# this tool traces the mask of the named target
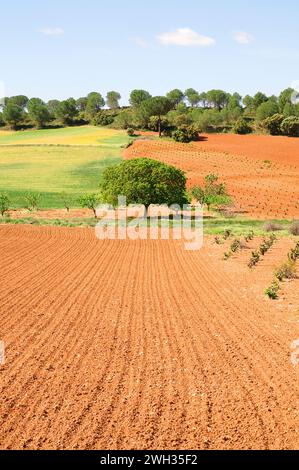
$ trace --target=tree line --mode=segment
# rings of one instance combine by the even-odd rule
[[[243,134],[254,132],[268,132],[274,135],[280,135],[299,136],[299,106],[295,91],[291,88],[282,91],[279,96],[268,96],[260,91],[253,96],[247,95],[242,97],[238,92],[231,94],[221,90],[212,90],[200,93],[192,88],[183,91],[178,89],[172,90],[164,96],[153,96],[146,90],[133,90],[130,95],[129,106],[120,107],[121,94],[116,91],[109,91],[105,99],[99,92],[91,92],[86,96],[78,99],[72,98],[65,100],[51,100],[46,103],[39,98],[29,98],[23,95],[5,97],[2,101],[0,112],[0,125],[15,129],[31,127],[42,128],[50,126],[64,126],[86,124],[90,123],[101,126],[109,126],[120,129],[128,129],[130,133],[141,129],[157,131],[161,135],[172,136],[176,141],[187,142],[196,138],[199,132],[232,132]]]

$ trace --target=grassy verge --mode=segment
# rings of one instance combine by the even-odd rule
[[[268,233],[265,227],[269,222],[269,220],[258,220],[239,218],[228,219],[218,218],[213,218],[209,219],[205,219],[204,223],[204,227],[205,233],[215,235],[221,234],[226,230],[232,230],[234,234],[239,236],[246,235],[249,231],[253,230],[256,235],[264,235]],[[276,232],[280,236],[284,236],[289,235],[289,228],[292,222],[293,221],[287,220],[270,220],[276,225],[278,225],[283,229]]]
[[[269,222],[267,221],[244,219],[204,219],[204,233],[207,235],[218,235],[223,234],[225,230],[231,230],[235,236],[243,236],[247,234],[252,230],[256,236],[263,236],[270,232],[265,231],[265,225]],[[75,227],[95,227],[99,221],[92,217],[88,218],[55,219],[38,218],[30,217],[26,217],[18,219],[4,217],[0,219],[0,224],[10,224],[14,225],[27,224],[41,226],[52,226]],[[290,236],[289,229],[292,221],[282,220],[276,220],[275,223],[281,226],[282,230],[276,232],[277,236]],[[170,228],[173,228],[173,222],[170,220]],[[158,225],[163,225],[163,222]]]

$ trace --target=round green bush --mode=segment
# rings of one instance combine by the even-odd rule
[[[132,128],[128,128],[127,131],[128,136],[132,137],[135,136],[135,130]]]
[[[299,117],[294,116],[290,116],[283,121],[281,125],[281,129],[284,135],[291,137],[299,137]]]
[[[263,122],[263,126],[270,134],[275,136],[280,135],[281,135],[282,131],[281,126],[285,118],[282,114],[276,114],[268,118]]]
[[[172,135],[173,139],[177,142],[184,143],[188,143],[192,141],[197,140],[198,136],[198,131],[195,127],[191,126],[184,126],[186,127],[181,127],[173,132]]]
[[[177,204],[181,206],[188,203],[186,188],[186,177],[183,171],[176,168],[157,161],[145,158],[129,160],[108,168],[103,172],[100,189],[104,202],[116,206],[118,205],[118,196],[125,196],[127,199],[127,204],[141,204],[148,208],[152,204],[166,204],[168,205]]]
[[[252,133],[252,128],[246,120],[242,118],[240,118],[235,124],[234,129],[233,127],[233,132],[237,134],[243,135]]]

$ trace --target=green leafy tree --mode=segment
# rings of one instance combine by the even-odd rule
[[[39,128],[41,128],[52,119],[49,111],[47,107],[43,101],[41,99],[37,98],[32,98],[28,103],[27,108],[28,106],[28,109],[29,117],[34,124]]]
[[[216,207],[214,208],[218,209],[222,206],[226,206],[230,204],[231,202],[230,196],[226,195],[210,194],[206,194],[205,199],[205,203],[207,206],[209,212],[211,209],[211,207]]]
[[[170,205],[175,204],[182,205],[188,203],[186,191],[186,176],[182,171],[176,168],[157,161],[145,158],[141,158],[122,162],[115,166],[107,168],[103,174],[100,188],[104,202],[117,206],[119,196],[125,196],[127,199],[127,204],[137,204],[144,205],[147,209],[152,204],[165,204]]]
[[[87,104],[88,102],[88,98],[86,97],[82,97],[76,100],[76,106],[79,112],[82,113],[86,111]]]
[[[24,200],[25,202],[24,207],[31,212],[38,210],[41,198],[41,193],[29,192],[24,194]]]
[[[207,108],[208,104],[208,100],[207,93],[205,92],[203,92],[199,94],[199,101],[201,104],[203,108]]]
[[[211,106],[218,109],[219,111],[223,109],[228,103],[230,95],[224,91],[222,90],[211,90],[207,92],[207,100],[210,105]]]
[[[144,90],[138,90],[136,89],[131,92],[129,101],[131,106],[135,108],[136,108],[140,107],[143,102],[150,99],[152,97],[149,92],[148,92]]]
[[[60,101],[55,99],[53,100],[48,101],[47,106],[49,112],[52,118],[56,118],[57,116],[57,110],[60,104]]]
[[[257,110],[256,113],[256,118],[257,122],[260,122],[274,115],[279,113],[279,107],[277,102],[273,100],[268,100],[260,105]]]
[[[159,116],[151,116],[148,123],[148,127],[149,129],[154,131],[157,132],[159,131],[159,124],[160,120]],[[169,122],[166,116],[161,119],[161,127],[164,129],[168,126]]]
[[[237,109],[235,108],[241,109],[241,105],[242,97],[239,93],[234,93],[234,94],[230,96],[228,101],[228,105],[227,105],[229,110],[230,110]]]
[[[295,90],[292,88],[287,88],[281,92],[278,99],[279,109],[280,113],[284,114],[284,112],[286,105],[291,105],[292,103],[291,99],[293,94]]]
[[[8,97],[4,97],[0,99],[0,107],[2,111],[7,105],[9,101],[9,98]]]
[[[97,209],[102,200],[102,198],[101,194],[91,193],[87,193],[89,194],[82,195],[79,199],[79,204],[84,208],[86,208],[92,210],[94,214],[95,218],[97,218]]]
[[[68,212],[70,212],[71,206],[73,205],[74,201],[73,195],[64,191],[60,195],[60,197],[64,207],[67,211]]]
[[[97,113],[105,106],[105,101],[100,93],[96,92],[91,92],[87,97],[86,114],[89,119],[90,119],[94,118]]]
[[[260,92],[257,92],[253,98],[253,107],[256,111],[264,102],[265,104],[268,100],[268,98],[264,93]]]
[[[166,97],[158,96],[149,99],[141,103],[141,111],[144,117],[149,119],[153,116],[157,116],[158,120],[158,126],[159,138],[162,134],[162,119],[172,108],[172,103]]]
[[[206,198],[205,189],[199,186],[196,186],[192,188],[190,192],[192,197],[200,204],[203,206],[205,203]]]
[[[177,89],[175,89],[171,91],[165,95],[175,108],[184,100],[184,94],[181,90]]]
[[[210,174],[205,177],[205,183],[204,187],[197,186],[191,189],[191,195],[202,205],[206,205],[209,212],[212,206],[218,208],[221,206],[227,205],[231,203],[231,199],[227,192],[226,187],[224,183],[218,183],[219,179],[218,175]]]
[[[135,123],[135,119],[136,117],[130,109],[125,109],[127,110],[122,110],[115,118],[113,124],[113,128],[118,129],[126,129],[134,127]]]
[[[119,108],[119,102],[121,98],[121,94],[115,91],[111,91],[107,93],[106,102],[107,106],[111,109],[115,109]]]
[[[283,110],[283,114],[285,118],[288,117],[295,116],[299,116],[299,109],[298,104],[296,105],[291,102],[287,102],[284,107]]]
[[[8,102],[14,105],[16,105],[23,109],[24,111],[27,106],[29,100],[27,96],[23,95],[19,95],[11,97],[8,100]]]
[[[3,118],[5,123],[10,126],[14,129],[22,122],[24,118],[24,114],[22,108],[19,106],[15,104],[9,102],[3,111]]]
[[[243,99],[243,103],[246,108],[250,108],[253,107],[254,101],[253,97],[249,96],[251,95],[246,95]]]
[[[58,119],[63,123],[61,124],[67,125],[72,124],[73,121],[77,113],[76,101],[72,98],[60,102],[56,110],[56,115]]]
[[[255,113],[254,102],[254,98],[249,95],[246,95],[243,99],[242,101],[245,108],[244,114],[249,117],[254,117]]]
[[[230,106],[230,104],[229,103],[228,107],[223,109],[220,113],[223,125],[231,126],[235,126],[236,122],[243,118],[243,111],[241,107],[237,106]]]
[[[188,88],[185,92],[185,96],[187,99],[189,103],[192,108],[197,106],[201,100],[200,97],[199,93],[196,90],[192,88]]]
[[[4,214],[9,211],[10,207],[10,200],[8,196],[6,194],[2,193],[0,195],[0,212],[3,218]]]
[[[212,129],[213,129],[222,124],[223,119],[221,113],[216,109],[207,109],[203,111],[196,117],[195,122],[201,132],[208,132]]]
[[[194,122],[191,114],[186,106],[182,103],[178,106],[177,110],[172,111],[167,114],[167,119],[169,123],[169,125],[173,127],[180,128],[186,126],[191,126]]]

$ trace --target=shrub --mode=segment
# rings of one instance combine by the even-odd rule
[[[130,127],[130,128],[127,129],[127,132],[128,136],[133,137],[135,136],[135,131],[134,129]]]
[[[276,114],[270,117],[269,117],[263,121],[263,126],[270,134],[274,136],[279,135],[282,133],[281,126],[285,118],[284,115],[280,114]]]
[[[230,250],[231,248],[232,253],[236,253],[241,247],[241,243],[240,240],[236,239],[235,239],[231,245]]]
[[[294,261],[290,261],[281,265],[277,270],[275,274],[275,277],[280,281],[282,281],[286,279],[292,279],[296,277],[296,270],[295,263]]]
[[[253,240],[254,236],[254,232],[252,231],[250,231],[245,237],[245,241],[247,242]]]
[[[198,131],[195,127],[191,126],[183,126],[178,129],[172,133],[172,135],[173,139],[177,142],[184,143],[188,143],[192,141],[197,140],[198,136]]]
[[[0,194],[0,211],[2,216],[4,216],[7,211],[9,210],[10,206],[10,201],[9,197],[5,194],[1,193],[3,194]]]
[[[111,115],[112,114],[107,114],[103,111],[101,112],[100,112],[91,120],[92,124],[96,126],[108,126],[112,124],[114,122],[115,116]]]
[[[259,124],[260,123],[264,121],[268,118],[273,116],[274,115],[279,113],[279,107],[277,102],[273,99],[270,99],[260,105],[256,111],[256,120]]]
[[[235,124],[233,128],[233,132],[236,134],[238,134],[243,135],[252,133],[253,130],[249,123],[248,123],[246,119],[242,118],[240,118]]]
[[[278,298],[278,294],[280,287],[278,282],[277,281],[273,281],[273,283],[265,290],[265,294],[271,299],[273,300],[277,300]]]
[[[232,230],[228,229],[226,231],[225,229],[223,236],[224,240],[227,240],[232,234]]]
[[[280,225],[276,223],[272,222],[269,222],[264,225],[264,231],[269,232],[279,231],[283,230],[283,227]]]
[[[289,229],[290,234],[294,235],[295,236],[299,236],[299,221],[294,221],[291,225]]]
[[[289,253],[288,254],[288,258],[290,262],[296,262],[297,259],[299,259],[299,242],[298,242],[295,247],[296,248],[291,249]]]
[[[252,255],[250,261],[249,260],[248,266],[249,268],[253,268],[260,260],[260,255],[257,251],[253,251],[255,252],[252,252]]]
[[[225,218],[228,219],[233,219],[237,217],[237,215],[235,211],[232,209],[227,208],[220,210],[220,215]]]
[[[228,251],[230,252],[225,252],[224,255],[224,260],[228,260],[232,255],[233,254],[232,251]]]
[[[284,135],[291,137],[299,137],[299,117],[294,116],[290,116],[283,121],[281,125],[281,129]]]
[[[38,210],[40,201],[41,199],[41,195],[38,193],[29,192],[24,195],[25,203],[24,207],[31,212],[37,210]]]
[[[190,141],[187,135],[184,131],[177,129],[179,130],[174,131],[172,134],[173,139],[177,142],[182,143],[189,143]]]
[[[261,255],[264,256],[269,250],[273,244],[275,239],[271,237],[267,240],[263,240],[262,244],[260,246],[259,250]]]
[[[133,113],[131,109],[127,109],[118,113],[118,114],[115,118],[112,127],[116,129],[127,129],[133,125],[134,119]]]
[[[271,247],[277,239],[277,236],[276,235],[272,233],[270,236],[269,242],[270,244]]]
[[[133,140],[129,140],[129,142],[123,145],[122,148],[126,149],[132,146],[134,142]]]
[[[214,238],[215,244],[220,245],[222,244],[222,242],[219,236],[217,236]]]

